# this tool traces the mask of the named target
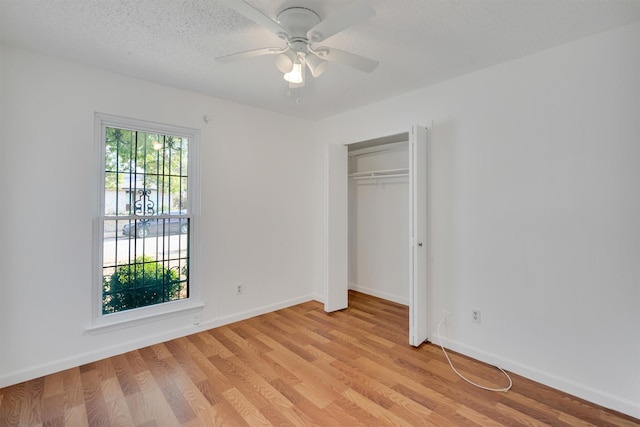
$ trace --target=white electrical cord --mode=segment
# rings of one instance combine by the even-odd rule
[[[511,389],[513,384],[512,380],[508,374],[503,369],[496,365],[493,365],[505,375],[509,382],[509,386],[502,388],[492,388],[480,385],[471,381],[458,372],[453,365],[442,343],[442,336],[440,332],[440,327],[445,319],[442,319],[438,325],[438,328],[437,328],[440,346],[450,366],[455,373],[461,378],[470,384],[479,388],[490,391],[499,392],[506,392]]]

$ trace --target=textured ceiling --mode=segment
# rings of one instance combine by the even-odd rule
[[[301,117],[319,119],[421,87],[640,20],[640,0],[369,0],[376,11],[375,17],[325,40],[322,44],[378,60],[380,65],[373,73],[368,74],[331,62],[327,71],[317,79],[309,78],[304,88],[291,91],[274,65],[272,55],[226,64],[217,63],[213,58],[237,52],[264,47],[283,47],[285,43],[268,31],[226,6],[224,1],[204,0],[0,0],[0,36],[4,44],[66,58],[74,61],[213,96]],[[314,10],[323,18],[348,4],[349,0],[305,0],[289,1],[247,0],[254,6],[273,19],[284,7],[303,6]]]

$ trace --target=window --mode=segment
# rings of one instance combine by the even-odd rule
[[[193,159],[199,133],[195,130],[103,115],[96,115],[96,127],[100,144],[100,208],[96,236],[96,245],[99,268],[96,278],[99,282],[99,292],[95,292],[94,326],[138,319],[194,307],[193,253],[195,248],[193,236],[196,215],[197,173]]]

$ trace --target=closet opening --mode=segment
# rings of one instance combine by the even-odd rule
[[[349,289],[405,305],[409,306],[409,212],[409,133],[402,133],[382,138],[355,143],[348,145],[348,277]]]
[[[331,144],[326,145],[325,182],[325,264],[324,269],[325,311],[330,312],[348,307],[348,290],[351,289],[409,306],[409,345],[418,346],[427,339],[427,253],[428,249],[427,228],[428,196],[427,174],[428,136],[426,128],[414,124],[410,131],[345,145]]]

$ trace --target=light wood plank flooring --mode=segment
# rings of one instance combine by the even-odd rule
[[[459,379],[450,369],[439,347],[427,343],[416,349],[408,345],[408,307],[351,291],[349,309],[331,314],[324,313],[320,303],[310,302],[218,328],[138,350],[5,388],[0,390],[0,426],[269,426],[591,426],[640,426],[640,421],[586,402],[515,375],[513,389],[506,394],[480,390]],[[505,386],[506,379],[494,368],[454,353],[452,358],[457,367],[472,379],[494,387]]]

